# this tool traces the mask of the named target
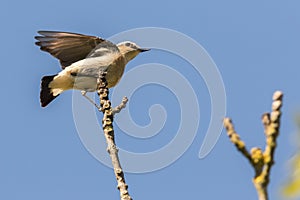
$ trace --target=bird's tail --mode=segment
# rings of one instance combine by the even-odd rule
[[[44,76],[41,81],[41,85],[40,98],[41,106],[44,107],[45,107],[53,100],[58,96],[60,95],[58,94],[54,95],[52,90],[49,85],[53,80],[56,75],[52,75],[50,76]]]

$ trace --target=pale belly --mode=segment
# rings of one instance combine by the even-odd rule
[[[86,91],[91,92],[95,91],[97,87],[97,78],[92,77],[78,76],[79,77],[75,77],[74,80],[73,88],[72,89],[82,90]]]
[[[75,63],[68,67],[57,75],[49,86],[50,86],[54,94],[59,94],[64,91],[71,89],[82,90],[90,92],[96,91],[97,87],[97,78],[102,70],[107,71],[106,78],[108,84],[108,88],[114,87],[118,83],[122,76],[125,68],[125,63],[123,59],[117,59],[112,63],[108,66],[104,67],[100,61],[103,59],[97,59],[98,62],[95,62],[96,58],[92,64],[93,59],[88,59],[89,62],[85,61],[86,62],[80,61]]]

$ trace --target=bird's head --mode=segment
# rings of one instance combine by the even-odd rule
[[[134,58],[140,53],[143,52],[148,51],[151,49],[142,48],[135,44],[135,43],[128,41],[124,41],[126,42],[122,42],[118,44],[117,45],[121,53],[125,58],[127,62],[128,62]]]

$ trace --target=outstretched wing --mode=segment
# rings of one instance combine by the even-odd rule
[[[105,43],[109,42],[103,39],[98,37],[79,34],[67,32],[47,31],[37,31],[41,35],[34,38],[38,40],[35,44],[39,46],[42,51],[46,51],[59,60],[63,69],[67,67],[73,63],[83,59],[87,57],[93,50],[98,45],[103,42]]]

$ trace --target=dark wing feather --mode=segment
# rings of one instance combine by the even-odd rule
[[[47,31],[37,31],[41,35],[34,38],[38,40],[35,44],[39,46],[41,50],[49,53],[53,56],[60,60],[63,69],[67,67],[73,63],[83,59],[87,57],[92,51],[96,46],[105,41],[104,39],[98,37],[79,34],[67,32]]]

